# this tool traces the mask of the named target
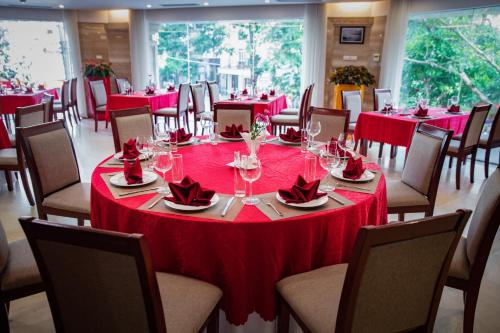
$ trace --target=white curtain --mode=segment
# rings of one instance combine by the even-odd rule
[[[86,102],[83,77],[83,68],[81,56],[80,47],[78,25],[78,15],[77,11],[71,10],[65,10],[63,16],[66,33],[68,40],[68,55],[70,59],[71,69],[71,73],[73,77],[77,77],[77,93],[78,109],[81,116],[87,117]]]
[[[304,21],[303,61],[302,68],[302,79],[301,86],[303,91],[307,85],[315,83],[311,104],[317,106],[323,106],[324,102],[325,69],[326,41],[326,29],[327,25],[326,8],[326,4],[309,4],[305,6]]]
[[[388,18],[386,25],[381,65],[379,88],[390,88],[392,91],[393,100],[397,102],[399,98],[401,83],[404,48],[406,34],[408,22],[409,10],[409,0],[392,0]]]
[[[130,37],[131,59],[132,80],[132,84],[135,90],[143,89],[148,84],[149,76],[154,74],[153,62],[151,48],[152,46],[150,41],[148,21],[144,10],[132,10],[130,17]]]

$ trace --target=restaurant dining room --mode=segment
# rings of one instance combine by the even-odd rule
[[[500,0],[84,0],[0,0],[0,333],[192,333],[461,332],[500,333],[500,36]]]

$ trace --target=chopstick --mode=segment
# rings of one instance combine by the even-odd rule
[[[156,188],[145,189],[133,191],[118,194],[118,196],[125,196],[133,194],[145,192],[150,191],[156,190],[160,187],[154,187]]]
[[[356,189],[365,191],[370,192],[371,192],[371,190],[367,188],[357,186],[353,185],[347,185],[339,183],[334,184],[338,187],[342,187]]]
[[[328,194],[328,197],[333,200],[337,202],[338,203],[343,206],[347,204],[347,203],[344,202],[334,197],[332,194]]]
[[[163,199],[163,196],[161,196],[155,200],[152,204],[148,206],[148,209],[151,209]]]

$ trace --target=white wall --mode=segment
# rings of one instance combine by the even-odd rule
[[[56,21],[63,22],[63,10],[41,9],[16,8],[0,7],[0,19],[19,20],[24,20],[47,21]]]

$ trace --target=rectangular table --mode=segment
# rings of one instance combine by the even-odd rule
[[[29,94],[24,93],[20,93],[0,95],[0,114],[15,114],[16,108],[19,107],[23,107],[41,103],[44,93],[47,93],[54,96],[54,100],[59,98],[58,93],[56,88],[50,88],[52,89],[41,90],[35,91]]]
[[[446,109],[440,108],[432,108],[428,111],[432,119],[418,119],[408,116],[403,116],[399,114],[387,115],[377,112],[362,112],[357,121],[354,133],[356,140],[360,139],[364,141],[368,140],[385,143],[395,146],[409,147],[416,127],[419,122],[424,122],[431,125],[445,129],[450,129],[454,131],[454,135],[460,134],[464,131],[469,115],[468,113],[454,115],[446,113]]]
[[[267,110],[269,112],[270,116],[278,114],[287,107],[286,95],[280,95],[274,97],[270,96],[268,101],[261,101],[259,97],[254,98],[250,97],[243,97],[237,100],[224,100],[217,103],[220,104],[229,104],[237,106],[238,105],[246,105],[253,104],[253,110],[252,119],[255,119],[255,116],[262,113]]]
[[[152,112],[162,108],[175,106],[177,103],[178,91],[160,91],[154,95],[146,95],[144,91],[138,91],[129,95],[115,94],[109,95],[107,102],[106,119],[109,119],[109,111],[147,106],[149,106]]]

